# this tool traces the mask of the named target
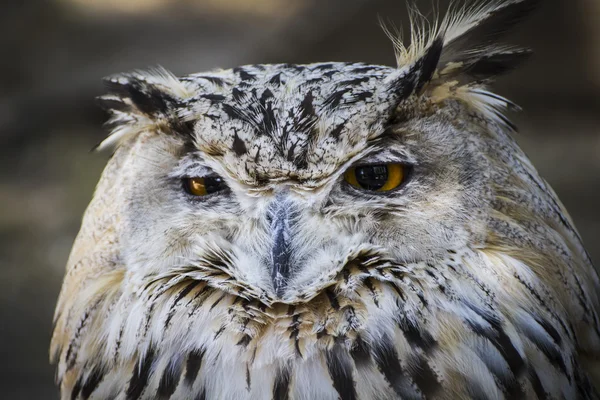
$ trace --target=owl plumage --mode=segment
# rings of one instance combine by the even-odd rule
[[[497,43],[498,37],[532,8],[534,0],[516,0],[464,7],[427,31],[415,20],[411,47],[396,42],[398,68],[354,63],[252,65],[177,78],[163,69],[108,77],[109,94],[99,100],[111,114],[112,133],[99,147],[115,147],[86,214],[71,254],[57,308],[51,350],[63,399],[536,399],[595,399],[600,351],[598,277],[565,208],[510,136],[514,127],[501,112],[515,105],[485,88],[494,77],[518,65],[530,52]],[[364,190],[348,183],[345,175],[355,167],[401,165],[404,172],[401,184],[389,191]],[[211,179],[221,185],[211,193],[195,196],[183,187],[192,178]]]

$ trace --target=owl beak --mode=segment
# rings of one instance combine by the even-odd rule
[[[270,226],[270,230],[272,239],[272,245],[270,257],[271,265],[271,279],[275,293],[280,297],[282,296],[288,283],[292,270],[291,266],[292,260],[292,252],[291,243],[293,236],[294,226],[299,214],[297,207],[294,202],[290,201],[285,194],[281,193],[276,197],[267,210],[267,220]]]

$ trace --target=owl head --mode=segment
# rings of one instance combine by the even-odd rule
[[[437,266],[472,269],[475,277],[484,269],[470,257],[478,251],[500,252],[531,267],[537,280],[557,265],[556,255],[566,248],[575,265],[588,265],[577,235],[554,196],[509,135],[515,128],[501,112],[516,105],[485,88],[494,78],[518,65],[530,52],[498,43],[498,38],[532,7],[533,1],[517,0],[460,9],[427,31],[416,17],[410,47],[395,39],[397,67],[349,63],[251,65],[177,77],[162,68],[108,77],[108,94],[98,99],[113,117],[108,121],[113,133],[98,147],[115,149],[88,209],[71,256],[57,311],[53,344],[62,388],[76,398],[84,393],[119,393],[122,387],[132,399],[154,390],[183,390],[176,384],[193,355],[252,363],[253,368],[266,368],[288,358],[308,359],[347,341],[351,348],[389,336],[398,319],[417,320],[425,305],[443,301],[430,289],[440,285]],[[581,267],[591,283],[595,279],[589,267]],[[556,301],[564,306],[567,294],[558,293]],[[462,296],[471,299],[467,285]],[[543,287],[556,288],[551,280]]]

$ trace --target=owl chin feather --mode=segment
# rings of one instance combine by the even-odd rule
[[[80,342],[66,353],[71,356],[72,366],[64,371],[62,385],[71,385],[75,391],[95,384],[94,392],[104,398],[126,390],[130,396],[151,393],[171,392],[174,398],[191,398],[207,392],[216,398],[260,398],[282,389],[296,399],[311,395],[328,398],[347,387],[356,395],[367,399],[374,393],[390,397],[437,396],[445,392],[457,397],[471,396],[474,390],[503,397],[505,390],[533,398],[540,385],[570,398],[578,395],[568,378],[583,379],[571,361],[575,350],[568,340],[573,333],[567,325],[567,316],[557,311],[540,312],[535,294],[543,290],[543,282],[534,278],[533,269],[522,260],[496,251],[448,251],[444,260],[399,265],[382,256],[380,251],[363,250],[348,261],[335,277],[313,295],[287,302],[257,298],[233,285],[225,285],[229,275],[194,267],[173,270],[172,274],[154,278],[144,287],[111,293],[108,287],[125,278],[123,274],[114,273],[86,288],[86,297],[78,300],[82,317]],[[316,374],[322,387],[310,385],[307,379]],[[321,376],[329,376],[336,391],[332,393]]]
[[[108,94],[98,99],[111,115],[112,134],[99,147],[115,149],[84,217],[81,229],[72,250],[57,307],[51,351],[62,399],[430,399],[599,398],[591,383],[600,381],[599,279],[566,210],[509,134],[516,128],[501,112],[518,107],[487,89],[487,84],[522,61],[530,52],[498,43],[499,37],[533,7],[534,0],[509,0],[454,9],[444,21],[427,30],[415,13],[410,47],[394,39],[398,64],[396,68],[358,63],[337,63],[252,65],[177,78],[163,69],[135,72],[107,78]]]

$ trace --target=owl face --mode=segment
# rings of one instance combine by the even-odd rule
[[[396,79],[393,69],[361,64],[320,64],[305,66],[257,65],[206,75],[195,75],[185,80],[189,90],[199,94],[187,103],[184,115],[189,130],[147,136],[139,146],[131,172],[133,185],[126,189],[128,226],[124,233],[124,261],[133,275],[161,274],[208,260],[222,268],[223,279],[268,302],[296,302],[310,297],[334,283],[339,273],[364,251],[371,250],[401,262],[423,261],[477,240],[483,229],[479,218],[486,206],[482,172],[486,168],[472,154],[479,150],[469,139],[478,125],[455,126],[456,111],[425,110],[419,122],[393,121],[397,103],[390,96],[390,75]],[[200,185],[200,192],[193,192],[192,184]]]
[[[589,378],[600,353],[598,279],[576,231],[560,202],[511,138],[512,125],[500,112],[515,105],[485,88],[485,83],[521,62],[529,52],[494,43],[497,38],[536,2],[516,0],[469,7],[451,15],[428,37],[418,28],[408,49],[396,41],[398,68],[352,63],[252,65],[177,78],[163,69],[119,75],[106,80],[110,93],[99,100],[111,114],[112,134],[99,146],[116,148],[87,211],[71,254],[56,313],[52,347],[63,399],[111,398],[138,399],[270,399],[521,398],[594,398]]]

